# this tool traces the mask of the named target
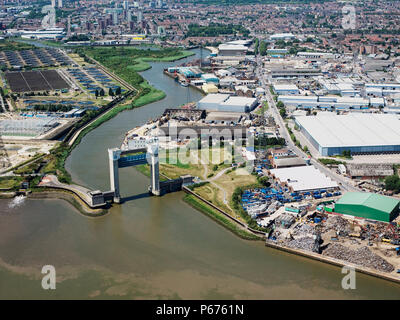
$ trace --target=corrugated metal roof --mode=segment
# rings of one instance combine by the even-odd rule
[[[400,121],[398,116],[389,114],[353,114],[348,115],[312,116],[307,116],[295,117],[301,127],[305,128],[308,132],[318,143],[322,147],[344,147],[367,146],[400,145]]]
[[[348,192],[341,197],[335,204],[354,205],[359,205],[368,207],[385,212],[389,214],[393,211],[394,208],[398,205],[399,201],[397,199],[372,193],[354,192]]]

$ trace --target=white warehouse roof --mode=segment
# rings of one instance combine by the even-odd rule
[[[203,98],[198,102],[200,103],[221,103],[227,100],[230,96],[230,94],[209,94]]]
[[[241,106],[249,106],[249,107],[256,103],[257,99],[255,98],[243,97],[235,96],[231,96],[229,99],[221,103],[221,105]]]
[[[388,114],[366,114],[353,113],[345,115],[332,115],[306,116],[296,117],[296,122],[309,133],[318,144],[322,147],[343,147],[366,146],[375,146],[400,145],[400,121],[399,116]]]
[[[274,90],[294,90],[298,91],[299,90],[297,86],[295,84],[291,84],[287,83],[289,84],[274,84],[273,86]]]
[[[295,191],[305,191],[323,189],[337,188],[338,184],[326,176],[313,166],[303,166],[299,167],[295,167],[274,169],[269,171],[282,183],[284,182]]]
[[[218,47],[219,50],[235,50],[246,51],[249,49],[245,46],[240,44],[220,44]]]

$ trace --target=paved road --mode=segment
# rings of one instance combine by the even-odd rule
[[[279,126],[279,133],[287,142],[288,147],[294,151],[297,155],[304,158],[308,156],[304,151],[296,146],[291,139],[288,131],[282,118],[279,113],[278,109],[271,93],[265,77],[262,72],[261,63],[260,57],[257,57],[257,68],[256,73],[262,84],[266,89],[266,98],[269,105],[268,111],[266,113],[270,113],[274,118],[276,122]],[[311,163],[322,172],[333,180],[338,182],[342,189],[346,191],[360,191],[359,189],[349,183],[344,177],[339,175],[327,168],[315,159],[311,158]]]

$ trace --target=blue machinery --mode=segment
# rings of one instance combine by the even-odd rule
[[[114,202],[119,203],[121,202],[119,183],[119,168],[123,168],[135,166],[148,163],[150,165],[151,173],[151,183],[149,191],[154,195],[160,196],[159,166],[158,147],[158,140],[150,140],[146,144],[146,148],[140,148],[129,150],[122,150],[118,148],[108,149],[109,157],[110,181],[111,190],[114,194]]]

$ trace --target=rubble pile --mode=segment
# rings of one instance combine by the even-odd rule
[[[345,247],[339,244],[333,243],[335,244],[329,244],[322,254],[326,256],[346,261],[358,265],[374,269],[384,272],[390,272],[394,271],[394,267],[383,258],[370,251],[368,247],[365,246],[354,250]]]
[[[326,221],[323,232],[326,232],[330,230],[339,231],[340,234],[345,235],[346,235],[351,232],[350,225],[348,221],[342,217],[340,216],[329,216],[327,220]]]
[[[315,243],[315,240],[311,237],[301,237],[303,238],[294,239],[285,241],[284,245],[290,248],[299,249],[303,250],[312,251]]]
[[[293,232],[291,233],[295,236],[298,236],[313,235],[315,231],[315,228],[312,226],[308,224],[298,224],[293,228]]]

